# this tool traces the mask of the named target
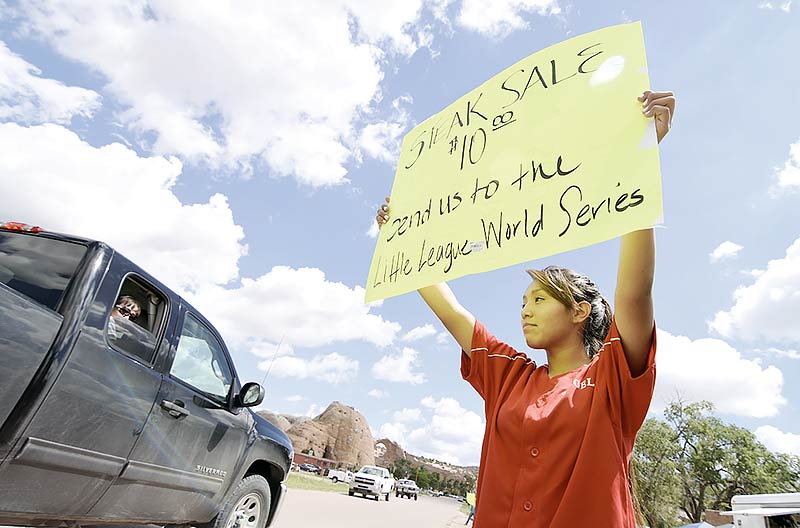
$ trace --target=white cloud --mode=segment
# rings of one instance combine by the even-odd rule
[[[93,91],[79,87],[67,86],[58,81],[40,77],[41,71],[18,55],[11,52],[5,43],[0,40],[0,120],[11,120],[26,124],[37,124],[47,122],[62,124],[68,124],[74,116],[91,117],[100,106],[100,95]]]
[[[463,0],[457,20],[461,26],[493,38],[501,38],[516,30],[525,29],[529,26],[522,15],[529,13],[535,13],[542,16],[559,14],[561,10],[556,0],[495,0],[488,2],[481,0]]]
[[[285,400],[291,402],[296,402],[303,401],[305,398],[301,395],[292,395],[286,397]]]
[[[426,382],[426,376],[422,373],[412,371],[418,364],[418,352],[405,346],[399,355],[387,355],[383,357],[374,364],[372,370],[372,374],[376,379],[394,382],[399,382],[415,384],[420,384]]]
[[[407,0],[388,2],[376,2],[372,0],[345,0],[344,3],[354,16],[361,34],[367,41],[379,43],[383,41],[388,43],[392,49],[410,57],[417,49],[419,44],[408,32],[409,26],[418,20],[423,6],[422,0]]]
[[[413,101],[410,96],[401,96],[392,101],[391,105],[393,114],[390,120],[374,122],[367,125],[362,129],[359,144],[361,151],[372,157],[395,165],[400,154],[402,139],[409,126],[411,119],[406,109]]]
[[[385,391],[378,389],[372,389],[367,393],[370,397],[378,399],[381,399],[389,396],[389,394]]]
[[[406,438],[409,429],[404,423],[395,423],[387,422],[382,425],[377,432],[373,431],[373,438],[387,438],[393,441],[402,447],[404,450],[409,451],[409,447]]]
[[[429,395],[420,402],[426,410],[421,416],[423,423],[417,427],[413,427],[402,421],[396,419],[381,426],[379,436],[388,438],[396,442],[407,451],[416,455],[428,457],[458,465],[478,465],[485,426],[481,416],[464,408],[453,398],[435,399]]]
[[[791,11],[792,0],[786,0],[782,2],[778,2],[766,1],[759,3],[758,7],[762,9],[770,10],[774,10],[779,9],[787,13]]]
[[[145,138],[154,137],[153,152],[248,172],[262,160],[278,175],[292,175],[305,184],[316,186],[346,183],[346,164],[352,160],[362,118],[371,114],[382,95],[380,86],[387,52],[409,55],[416,50],[424,28],[417,27],[421,11],[421,0],[389,3],[351,0],[288,4],[253,0],[230,3],[210,0],[177,1],[95,2],[84,0],[32,0],[19,7],[21,29],[48,42],[64,57],[85,64],[108,80],[104,89],[125,107],[118,119]],[[377,141],[371,147],[385,146],[396,130],[387,127],[367,134]],[[373,150],[382,157],[384,150]]]
[[[376,221],[372,220],[370,223],[370,226],[366,233],[366,234],[369,238],[376,239],[379,233],[380,228],[378,226]]]
[[[716,263],[736,256],[744,247],[731,241],[725,241],[712,251],[709,255],[711,263]]]
[[[792,349],[781,349],[770,347],[766,349],[755,349],[754,352],[768,356],[772,356],[781,358],[796,359],[794,360],[800,359],[800,351]]]
[[[404,124],[393,122],[379,122],[369,124],[362,130],[359,145],[362,150],[372,157],[387,162],[394,163],[399,157],[401,140],[406,128]]]
[[[416,327],[407,332],[402,338],[403,341],[408,342],[416,341],[432,335],[436,334],[435,328],[430,324],[426,324],[420,327]]]
[[[321,404],[312,403],[307,410],[304,415],[311,418],[314,418],[322,413],[326,409]]]
[[[452,344],[454,342],[449,332],[444,331],[437,334],[436,339],[436,343],[440,345]]]
[[[793,454],[800,457],[800,434],[796,434],[784,432],[774,426],[766,425],[758,427],[754,432],[759,441],[772,451]]]
[[[784,380],[782,372],[774,366],[762,367],[759,360],[746,359],[734,348],[722,340],[709,338],[693,340],[683,336],[675,336],[663,330],[658,330],[657,381],[651,410],[655,412],[663,410],[667,403],[679,396],[688,401],[709,400],[721,412],[740,416],[757,417],[775,416],[786,402],[782,394]]]
[[[800,327],[797,323],[796,314],[800,313],[800,237],[787,250],[784,258],[769,261],[764,272],[757,277],[752,285],[738,287],[734,293],[734,304],[729,310],[717,312],[709,328],[725,337],[743,339],[748,341],[783,342],[800,342]]]
[[[765,270],[757,269],[753,269],[751,270],[745,270],[741,271],[742,274],[753,278],[757,278],[764,274]]]
[[[422,411],[418,408],[404,408],[399,411],[395,411],[392,416],[392,420],[395,422],[406,423],[410,423],[420,421],[422,418]]]
[[[255,356],[271,360],[278,357],[290,355],[294,355],[294,350],[291,345],[282,341],[278,343],[274,343],[267,340],[255,338],[251,340],[247,345],[250,352]]]
[[[266,361],[259,363],[258,368],[265,371],[269,369],[270,373],[278,377],[304,379],[308,378],[335,384],[349,382],[358,375],[359,362],[351,358],[335,353],[324,355],[318,355],[308,360],[292,356],[284,356],[277,358],[274,362]]]
[[[243,278],[237,288],[210,287],[198,290],[191,300],[219,329],[226,339],[240,343],[247,341],[246,346],[265,350],[264,358],[273,350],[271,343],[282,342],[286,345],[304,347],[315,347],[343,341],[364,340],[379,346],[390,345],[401,326],[369,311],[375,306],[364,304],[364,288],[357,286],[351,288],[339,282],[328,282],[323,271],[315,268],[294,269],[286,266],[277,266],[256,279]]]
[[[800,188],[800,140],[790,146],[790,154],[783,168],[777,170],[778,184],[778,188]]]
[[[225,195],[213,194],[206,203],[184,204],[175,195],[173,189],[182,172],[182,164],[176,158],[142,157],[127,147],[116,143],[97,148],[81,140],[76,134],[61,126],[52,124],[28,127],[8,123],[0,125],[0,144],[4,147],[0,160],[0,184],[3,190],[3,214],[5,218],[41,225],[45,229],[69,233],[105,241],[174,289],[193,289],[211,284],[224,284],[238,276],[238,261],[246,252],[243,229],[235,223]]]

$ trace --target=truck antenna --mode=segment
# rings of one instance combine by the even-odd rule
[[[262,380],[261,385],[264,386],[264,384],[268,375],[277,356],[277,354],[280,348],[285,337],[285,333],[284,333],[281,338],[277,346],[273,355],[273,357],[266,372],[265,373],[264,377]]]

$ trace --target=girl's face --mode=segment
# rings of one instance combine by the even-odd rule
[[[553,297],[542,288],[539,282],[534,280],[524,292],[521,316],[522,329],[526,342],[531,348],[540,349],[547,349],[573,337],[576,332],[580,332],[580,325],[574,321],[573,311]]]

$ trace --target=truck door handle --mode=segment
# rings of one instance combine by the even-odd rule
[[[160,404],[161,408],[167,411],[169,415],[175,418],[179,418],[183,416],[187,416],[191,413],[185,408],[185,404],[179,400],[173,401],[163,400]]]

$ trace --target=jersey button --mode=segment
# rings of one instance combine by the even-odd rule
[[[533,506],[531,501],[529,500],[525,500],[523,503],[523,509],[526,511],[531,511]]]
[[[531,447],[530,453],[532,457],[537,457],[539,454],[539,449],[535,447],[533,447],[532,449]]]

